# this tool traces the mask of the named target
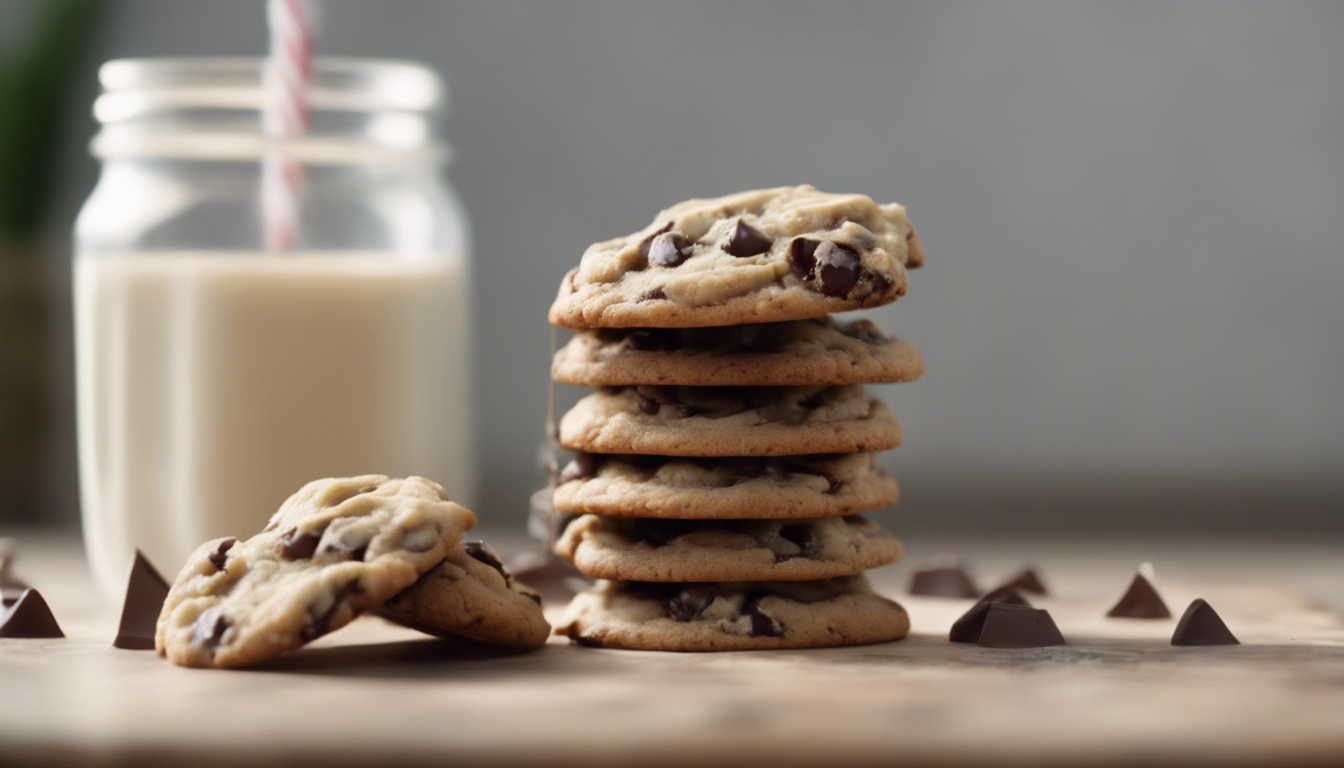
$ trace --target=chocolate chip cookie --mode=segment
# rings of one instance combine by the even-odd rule
[[[435,635],[464,637],[480,642],[524,648],[539,647],[545,643],[551,630],[542,613],[540,593],[515,580],[494,551],[482,542],[467,542],[454,549],[444,561],[424,575],[413,585],[393,597],[374,611],[379,615],[401,624]]]
[[[639,328],[619,329],[593,329],[579,332],[553,357],[552,378],[566,384],[597,386],[626,385],[826,385],[912,381],[924,373],[924,363],[915,344],[886,334],[866,319],[842,323],[828,317],[802,321],[684,329]]]
[[[158,620],[155,643],[157,651],[179,665],[205,667],[239,667],[253,664],[301,645],[343,625],[406,588],[441,561],[475,522],[472,512],[451,501],[442,486],[423,478],[390,479],[379,475],[312,481],[283,503],[263,532],[243,542],[230,537],[205,543],[191,555],[171,589]]]
[[[870,398],[861,385],[831,387],[676,387],[649,386],[605,388],[586,396],[560,420],[558,441],[568,450],[598,453],[629,453],[680,456],[766,456],[879,451],[898,446],[901,436],[900,422],[882,402]]]
[[[732,457],[712,458],[593,454],[581,453],[561,471],[552,506],[560,514],[593,514],[622,517],[697,519],[763,518],[779,519],[838,516],[894,504],[899,493],[895,480],[877,465],[875,454],[863,453],[768,457]]]
[[[594,588],[575,597],[556,631],[585,646],[668,651],[714,651],[827,647],[882,642],[904,638],[909,630],[909,619],[902,606],[874,593],[863,575],[822,581],[694,584],[600,581]]]
[[[859,515],[829,518],[793,520],[731,520],[699,521],[641,518],[616,518],[586,515],[569,523],[556,543],[555,552],[572,561],[580,571],[595,578],[661,582],[780,581],[814,580],[853,575],[896,561],[901,555],[900,542],[873,522]]]
[[[565,276],[548,317],[553,324],[572,329],[603,327],[700,327],[803,319],[889,303],[906,292],[906,269],[920,266],[925,256],[917,236],[900,204],[878,205],[868,196],[827,194],[807,185],[750,191],[719,198],[688,200],[663,211],[642,231],[589,246],[578,267]]]

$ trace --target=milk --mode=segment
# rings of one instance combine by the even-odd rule
[[[373,473],[426,476],[442,482],[455,500],[470,502],[475,471],[471,446],[468,316],[459,260],[447,258],[408,259],[374,254],[278,256],[205,252],[78,256],[74,267],[79,448],[84,536],[95,578],[109,595],[120,595],[136,547],[170,579],[200,543],[223,535],[246,538],[260,531],[282,501],[307,481],[324,477]]]

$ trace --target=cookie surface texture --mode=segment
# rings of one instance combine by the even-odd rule
[[[587,514],[568,524],[554,549],[587,575],[602,579],[669,582],[816,580],[852,575],[896,561],[901,555],[901,546],[894,536],[860,515],[791,521],[759,520],[691,521],[638,518],[610,518]]]
[[[339,628],[364,611],[399,593],[441,561],[475,522],[472,512],[451,501],[442,486],[423,478],[389,479],[381,475],[359,476],[310,482],[283,503],[263,532],[245,541],[228,538],[207,542],[192,554],[176,578],[158,620],[155,639],[158,652],[179,665],[203,667],[239,667],[254,664]]]
[[[870,321],[862,319],[846,323],[827,318],[779,323],[681,329],[597,329],[578,332],[554,357],[551,377],[565,384],[597,386],[626,385],[724,385],[755,386],[827,385],[911,381],[922,376],[925,365],[915,344],[884,333]]]
[[[585,452],[710,457],[735,456],[768,456],[881,451],[900,444],[901,424],[885,404],[870,397],[860,384],[835,387],[608,387],[586,396],[561,418],[558,440],[565,449]]]
[[[391,620],[431,634],[458,636],[481,642],[523,648],[539,647],[545,643],[551,630],[542,613],[540,593],[514,579],[493,550],[480,542],[468,542],[455,548],[444,561],[424,575],[413,585],[390,599],[375,612]]]
[[[592,514],[621,517],[698,519],[770,518],[777,519],[839,516],[886,506],[897,501],[898,488],[894,479],[878,466],[873,453],[854,453],[772,457],[731,457],[715,458],[582,454],[564,468],[553,496],[553,509],[562,514]]]
[[[906,292],[906,269],[921,265],[925,255],[903,207],[895,203],[879,205],[865,195],[823,193],[807,185],[749,191],[718,198],[688,200],[663,211],[642,231],[589,246],[578,267],[565,276],[548,316],[551,323],[565,328],[628,327],[683,328],[795,320],[890,303]]]
[[[614,648],[694,652],[828,647],[882,642],[904,638],[909,630],[909,617],[899,604],[873,593],[863,575],[825,581],[703,584],[691,585],[602,581],[573,600],[556,630],[581,645]]]

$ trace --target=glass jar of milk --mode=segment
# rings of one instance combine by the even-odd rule
[[[315,60],[309,94],[312,127],[305,137],[284,140],[283,151],[304,170],[294,251],[274,255],[262,251],[261,161],[272,141],[260,133],[261,63],[254,59],[147,59],[109,62],[99,71],[103,90],[93,109],[102,126],[91,147],[103,170],[76,223],[74,272],[79,463],[84,538],[94,577],[110,597],[120,594],[137,547],[170,578],[199,544],[214,537],[254,535],[287,496],[312,479],[359,474],[422,475],[440,481],[455,499],[469,503],[473,494],[469,270],[465,216],[441,172],[449,149],[435,134],[446,98],[439,78],[421,66],[393,61]]]

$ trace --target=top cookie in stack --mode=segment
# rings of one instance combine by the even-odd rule
[[[550,322],[579,332],[553,360],[552,377],[563,383],[601,387],[561,418],[559,440],[578,457],[562,473],[552,502],[568,522],[555,548],[586,574],[608,580],[574,600],[562,629],[578,642],[615,647],[674,650],[810,647],[884,641],[904,636],[909,624],[900,606],[872,593],[861,572],[899,558],[899,542],[856,513],[895,501],[896,483],[875,463],[873,453],[900,444],[900,424],[885,405],[868,397],[862,383],[910,381],[924,372],[915,345],[886,335],[866,320],[838,322],[828,314],[886,304],[906,293],[906,269],[922,264],[923,250],[900,204],[878,205],[866,196],[826,194],[806,186],[745,192],[721,198],[687,201],[664,211],[642,232],[590,246],[579,267],[566,275],[550,312]]]

